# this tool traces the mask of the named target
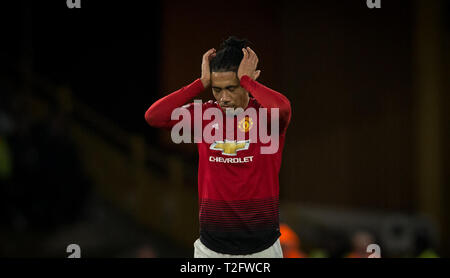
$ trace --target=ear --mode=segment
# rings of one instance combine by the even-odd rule
[[[260,76],[261,70],[257,70],[255,73],[254,78],[254,80],[258,80],[256,79]]]

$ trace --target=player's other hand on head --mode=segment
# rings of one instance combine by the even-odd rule
[[[206,88],[210,86],[211,82],[210,63],[211,59],[215,57],[216,55],[216,50],[213,48],[205,52],[202,59],[201,72],[201,78],[200,78],[204,88]]]
[[[242,49],[244,55],[239,67],[237,75],[240,80],[242,76],[246,75],[255,80],[258,78],[261,72],[260,70],[257,70],[258,58],[256,54],[250,47],[247,47]]]

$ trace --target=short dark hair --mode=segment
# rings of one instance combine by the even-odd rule
[[[234,36],[230,36],[229,38],[224,41],[221,45],[221,50],[217,51],[216,55],[210,62],[210,68],[211,72],[221,72],[232,71],[237,72],[243,56],[242,48],[249,46],[250,42],[246,39],[239,39]]]

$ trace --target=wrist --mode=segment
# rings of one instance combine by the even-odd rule
[[[239,80],[242,80],[244,77],[244,79],[248,78],[253,79],[247,74],[243,74],[239,77],[238,75]]]
[[[201,77],[200,80],[201,81],[204,88],[207,88],[208,87],[210,82],[209,79],[208,79]]]
[[[241,86],[243,82],[244,83],[245,83],[249,81],[249,80],[253,80],[247,75],[246,74],[242,75],[239,79],[240,79]]]
[[[197,78],[196,80],[187,86],[185,87],[187,94],[188,94],[193,97],[197,96],[198,95],[202,92],[203,92],[205,88],[204,89],[203,83],[202,83],[200,78]]]

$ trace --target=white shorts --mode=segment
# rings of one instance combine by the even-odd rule
[[[262,251],[256,253],[245,255],[238,255],[224,254],[216,252],[208,248],[198,239],[194,242],[194,258],[283,258],[282,250],[279,239],[270,247]]]

